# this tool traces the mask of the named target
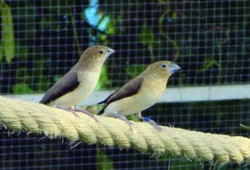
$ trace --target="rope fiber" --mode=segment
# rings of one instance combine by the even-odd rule
[[[95,144],[100,143],[109,147],[116,146],[120,148],[133,148],[142,152],[151,152],[155,155],[169,154],[175,157],[184,156],[189,159],[195,160],[196,159],[207,161],[215,161],[219,163],[225,163],[229,162],[238,163],[245,163],[250,161],[250,139],[239,136],[232,136],[199,132],[195,131],[186,130],[179,128],[161,126],[162,131],[158,131],[152,126],[147,123],[141,122],[133,122],[132,128],[132,132],[127,124],[121,120],[107,117],[94,115],[98,122],[89,116],[79,112],[76,113],[78,117],[71,113],[63,110],[46,106],[42,104],[27,102],[20,100],[0,97],[0,125],[8,128],[14,131],[25,131],[33,133],[43,133],[51,138],[56,138],[62,136],[66,137],[69,141],[80,141],[89,144]]]

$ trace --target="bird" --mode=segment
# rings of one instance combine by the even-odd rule
[[[80,111],[92,117],[93,117],[93,114],[84,109],[79,109],[74,107],[77,103],[87,98],[92,92],[95,88],[98,82],[100,76],[101,68],[103,64],[108,57],[116,51],[104,45],[96,45],[87,48],[82,54],[80,58],[76,64],[60,79],[48,90],[42,98],[39,103],[60,108],[65,110],[74,112],[75,111]]]
[[[125,116],[129,115],[134,114],[142,121],[148,122],[152,125],[158,130],[162,129],[152,120],[150,118],[142,117],[141,112],[149,108],[155,104],[160,98],[164,94],[167,84],[169,77],[174,73],[181,69],[176,63],[165,60],[161,60],[163,61],[158,61],[148,65],[146,69],[140,74],[133,79],[129,81],[119,89],[114,92],[110,95],[104,100],[97,104],[103,104],[104,106],[99,112],[98,114],[103,114],[103,116],[112,117],[118,118],[126,122],[129,126],[132,131],[131,123]]]

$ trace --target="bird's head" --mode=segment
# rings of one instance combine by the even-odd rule
[[[145,73],[148,75],[152,75],[160,78],[167,79],[174,73],[181,69],[177,64],[170,61],[165,60],[163,61],[159,61],[151,64],[146,68]]]
[[[89,64],[87,65],[83,65],[86,67],[91,67],[102,66],[102,65],[109,56],[115,52],[116,51],[106,46],[102,45],[95,45],[97,46],[92,46],[86,49],[81,56],[80,61],[79,59],[79,64]]]

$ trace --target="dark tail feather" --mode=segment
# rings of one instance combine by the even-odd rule
[[[97,114],[98,115],[104,113],[104,111],[106,107],[105,105]],[[102,101],[97,103],[97,105],[101,104],[105,104],[106,100],[104,100]]]
[[[100,102],[99,101],[98,106],[100,104],[104,104],[104,107],[96,114],[98,115],[104,113],[105,109],[107,106],[108,105],[104,103],[107,102],[105,100]]]
[[[97,103],[98,105],[101,104],[106,104],[107,100],[107,99],[104,100]]]
[[[39,103],[47,105],[45,104],[47,104],[49,103],[43,100],[40,100]]]
[[[97,105],[105,103],[103,102],[105,101],[100,101],[102,102],[97,103]]]

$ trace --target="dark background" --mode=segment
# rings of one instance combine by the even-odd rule
[[[98,2],[94,0],[90,1],[28,0],[18,1],[12,0],[3,2],[7,5],[2,6],[0,28],[1,32],[0,89],[0,94],[24,94],[43,93],[75,64],[83,50],[94,44],[104,44],[118,51],[108,59],[104,67],[106,71],[101,74],[104,79],[100,82],[100,89],[114,89],[122,85],[142,69],[142,64],[148,64],[158,60],[169,60],[177,62],[182,68],[182,72],[172,76],[169,82],[169,87],[176,87],[218,85],[249,84],[250,24],[250,1],[244,0],[192,1],[188,0],[166,1],[157,1],[153,2],[148,0],[134,1],[123,1],[107,0]],[[69,141],[60,139],[54,140],[24,133],[18,134],[14,133],[10,135],[8,130],[1,129],[1,154],[2,152],[0,164],[3,169],[15,169],[19,168],[36,169],[95,169],[112,164],[117,169],[185,169],[207,169],[212,165],[208,163],[190,162],[183,158],[161,157],[157,159],[151,158],[151,154],[140,154],[136,151],[101,147],[102,155],[96,145],[90,146],[82,143],[74,149],[69,149]],[[240,122],[249,126],[249,100],[226,100],[228,101],[185,103],[158,104],[142,113],[149,116],[161,125],[167,125],[206,132],[234,135],[250,136],[248,132],[239,127]],[[4,46],[3,41],[6,25],[15,38]],[[3,8],[11,11],[12,27],[5,22]],[[221,168],[228,169],[247,168],[246,165],[227,164]],[[16,49],[12,59],[8,62],[9,57],[4,51]],[[86,14],[87,9],[96,11],[90,19]],[[99,162],[98,157],[107,157],[106,162]],[[102,25],[108,17],[109,21],[104,29]],[[97,17],[102,18],[97,22],[93,22]]]

